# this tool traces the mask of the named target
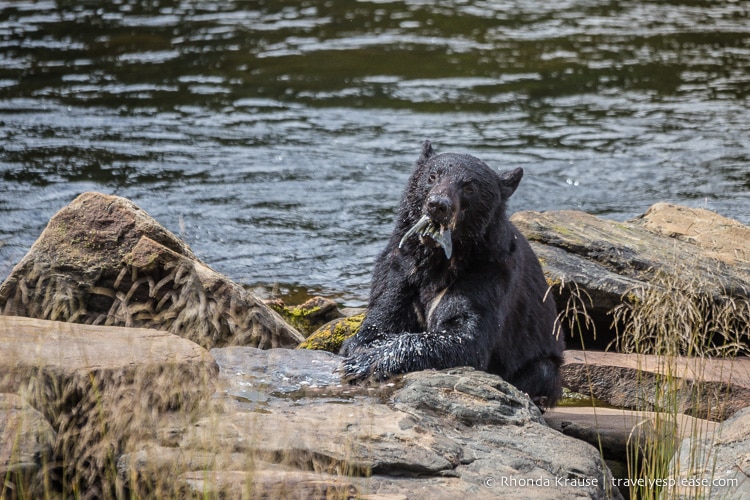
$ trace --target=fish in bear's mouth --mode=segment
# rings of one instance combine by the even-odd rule
[[[428,237],[434,241],[438,245],[443,248],[446,258],[450,260],[452,253],[452,247],[451,230],[447,227],[440,224],[434,221],[427,215],[423,215],[405,234],[399,242],[399,248],[401,248],[406,240],[413,235],[417,234],[423,239]]]

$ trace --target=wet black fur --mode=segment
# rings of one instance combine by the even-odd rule
[[[436,155],[426,140],[422,152],[403,195],[395,229],[374,267],[368,312],[359,332],[345,343],[342,349],[345,377],[352,381],[371,377],[385,379],[391,375],[424,369],[469,366],[497,374],[527,393],[540,405],[551,406],[561,396],[560,366],[565,344],[556,326],[556,313],[552,296],[545,297],[547,286],[540,264],[526,240],[509,221],[505,212],[506,201],[516,189],[524,172],[519,169],[498,174],[474,156],[447,153]],[[418,235],[410,236],[399,249],[401,238],[428,210],[428,199],[444,200],[455,217],[452,231],[453,253],[450,260],[430,239],[421,240]]]

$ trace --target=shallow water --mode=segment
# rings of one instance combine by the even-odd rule
[[[705,207],[750,224],[750,3],[742,1],[460,1],[439,2],[373,0],[206,2],[121,0],[110,2],[0,2],[0,279],[4,278],[43,229],[48,219],[81,192],[93,190],[129,197],[188,243],[206,263],[242,283],[288,293],[322,293],[349,305],[361,305],[366,298],[372,261],[388,236],[402,188],[425,137],[432,140],[437,151],[469,152],[499,169],[522,166],[527,174],[511,201],[510,210],[579,209],[618,220],[634,217],[659,200]]]

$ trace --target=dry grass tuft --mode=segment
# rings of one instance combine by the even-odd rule
[[[747,293],[743,294],[726,291],[711,291],[708,285],[693,277],[687,283],[682,275],[660,273],[650,286],[631,290],[620,305],[613,311],[614,325],[619,326],[614,346],[618,352],[671,356],[730,357],[750,353],[748,343],[750,332],[750,301]]]

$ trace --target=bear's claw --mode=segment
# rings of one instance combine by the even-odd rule
[[[341,367],[342,377],[344,381],[351,383],[357,383],[369,377],[372,372],[372,368],[369,363],[355,356],[349,356],[344,359]]]

